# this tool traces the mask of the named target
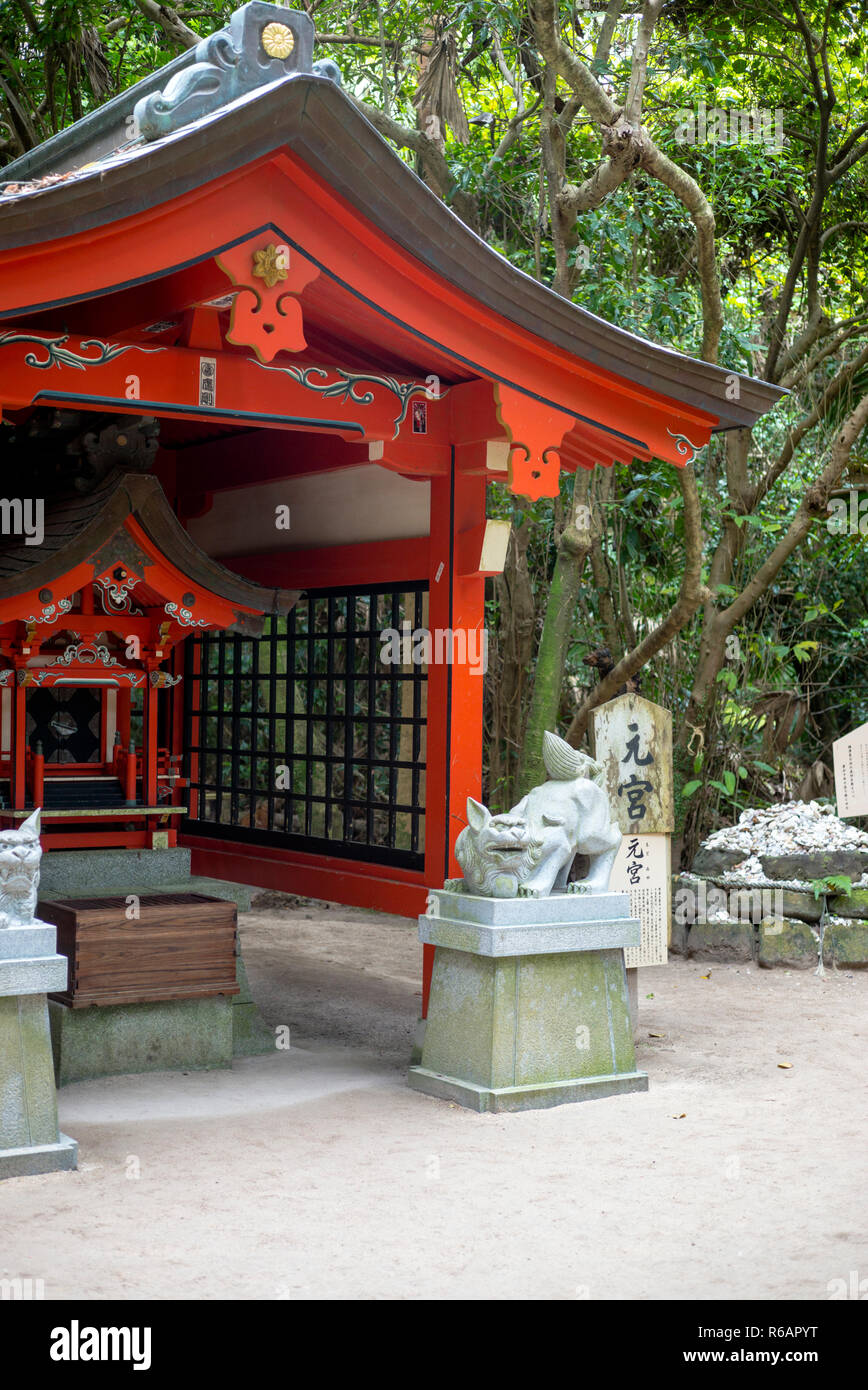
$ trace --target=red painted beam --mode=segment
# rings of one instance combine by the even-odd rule
[[[294,851],[181,834],[179,844],[191,850],[191,869],[194,874],[215,877],[277,891],[289,892],[410,917],[424,913],[428,892],[423,876],[391,867],[323,856],[301,854]]]
[[[356,443],[397,438],[414,443],[413,399],[426,406],[424,444],[449,443],[449,399],[427,400],[425,382],[379,374],[352,374],[337,366],[291,363],[259,363],[247,352],[119,343],[0,324],[0,398],[5,407],[14,409],[35,404],[87,405],[127,414],[133,409],[158,416],[263,423],[279,428],[322,430]],[[216,365],[203,385],[203,358]]]

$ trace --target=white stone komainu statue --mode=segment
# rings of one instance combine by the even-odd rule
[[[484,806],[470,797],[467,804],[468,825],[458,836],[454,852],[465,877],[448,885],[481,896],[501,898],[540,897],[569,890],[567,880],[576,853],[591,858],[588,875],[574,890],[601,894],[608,890],[610,875],[623,835],[612,821],[608,797],[600,782],[604,773],[598,763],[551,732],[544,733],[543,758],[550,780],[532,789],[513,809],[495,816]]]
[[[14,828],[0,828],[0,929],[35,925],[41,855],[40,833],[40,810],[36,810],[30,817]]]

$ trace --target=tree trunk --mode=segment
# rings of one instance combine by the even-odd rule
[[[523,739],[527,684],[532,659],[536,624],[534,597],[527,564],[527,548],[531,533],[531,522],[526,518],[521,527],[511,533],[504,572],[495,579],[495,592],[498,604],[498,620],[490,657],[491,680],[487,683],[490,701],[487,743],[490,748],[486,805],[498,810],[507,810],[514,800],[516,770]]]
[[[533,691],[525,729],[516,789],[519,797],[546,778],[542,757],[543,732],[554,729],[560,704],[568,646],[572,637],[576,606],[582,574],[593,540],[590,527],[590,514],[587,504],[590,474],[585,473],[576,478],[570,520],[560,536],[554,570],[547,598],[543,627],[536,659]]]

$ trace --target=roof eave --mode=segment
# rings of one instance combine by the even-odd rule
[[[459,220],[382,139],[357,106],[329,79],[297,73],[249,95],[165,139],[139,149],[132,159],[0,204],[0,251],[56,239],[146,211],[269,154],[287,150],[367,218],[379,231],[451,285],[530,334],[596,366],[675,401],[701,409],[717,419],[717,430],[751,426],[787,392],[777,386],[677,353],[617,327],[560,296],[511,265]],[[731,400],[736,380],[738,399]]]

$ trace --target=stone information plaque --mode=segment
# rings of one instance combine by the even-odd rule
[[[641,925],[640,945],[624,948],[626,968],[666,964],[668,960],[669,925],[671,916],[671,886],[670,837],[663,833],[642,835],[625,832],[615,863],[610,882],[610,892],[628,892],[630,900],[630,916],[638,919]]]

